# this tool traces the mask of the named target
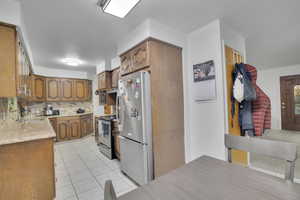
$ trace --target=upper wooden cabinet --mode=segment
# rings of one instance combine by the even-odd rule
[[[111,73],[110,71],[106,71],[101,73],[98,75],[98,89],[101,90],[108,90],[112,88],[112,80]]]
[[[46,101],[50,102],[61,101],[71,102],[74,101],[90,101],[92,96],[92,82],[89,80],[76,79],[60,78],[46,78]]]
[[[41,102],[46,101],[46,81],[45,77],[34,75],[32,75],[31,78],[31,100],[37,102]]]
[[[60,95],[61,87],[61,81],[60,79],[52,78],[47,78],[46,81],[46,88],[47,92],[46,99],[48,101],[61,101],[61,93]]]
[[[85,101],[86,99],[86,95],[87,81],[83,80],[74,80],[74,96],[75,100],[80,101]]]
[[[126,53],[122,55],[121,54],[121,59],[120,74],[123,75],[129,73],[133,71],[132,68],[131,52],[127,52],[129,53]]]
[[[132,63],[132,70],[134,71],[138,71],[138,70],[143,68],[149,66],[150,62],[149,61],[149,54],[148,41],[146,41],[138,46],[132,50],[132,57],[131,55]]]
[[[73,101],[74,99],[73,89],[74,81],[70,79],[62,79],[60,83],[61,85],[61,100],[64,101]]]
[[[149,66],[150,64],[149,45],[149,41],[145,41],[137,46],[131,50],[121,55],[121,61],[120,74],[123,75],[133,72],[134,72]]]
[[[92,87],[92,81],[91,80],[87,80],[87,84],[85,92],[86,92],[86,96],[85,94],[86,97],[86,101],[91,101],[92,99],[93,92]]]
[[[118,88],[118,84],[120,72],[120,68],[116,68],[118,69],[114,69],[112,72],[112,88]]]
[[[0,76],[0,85],[2,86],[0,89],[0,97],[16,97],[29,98],[31,93],[30,90],[30,83],[31,65],[23,44],[20,39],[19,33],[16,31],[16,27],[11,25],[1,24],[0,22],[0,67],[1,71]]]

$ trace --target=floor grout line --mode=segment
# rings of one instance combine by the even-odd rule
[[[100,151],[96,151],[97,147],[91,140],[91,136],[74,141],[70,141],[66,142],[57,145],[56,152],[60,160],[61,166],[62,164],[68,178],[74,194],[76,199],[79,200],[80,192],[76,190],[75,184],[76,186],[77,181],[74,182],[72,177],[73,177],[70,169],[72,169],[72,165],[68,164],[73,160],[72,158],[67,160],[68,154],[74,156],[74,161],[75,163],[78,158],[78,162],[84,166],[84,170],[81,171],[87,171],[89,176],[95,181],[98,187],[92,188],[87,190],[82,193],[88,192],[97,188],[102,190],[101,192],[103,193],[105,188],[105,184],[101,184],[102,180],[98,180],[97,177],[107,175],[111,176],[115,172],[117,177],[116,181],[123,181],[126,186],[131,187],[129,183],[121,176],[119,177],[120,167],[116,167],[113,160],[109,160],[105,157],[102,157]],[[99,165],[99,169],[104,167],[106,171],[103,173],[100,172],[99,175],[96,175],[98,172],[93,173],[92,165],[87,164],[95,162],[99,161],[102,163]],[[79,150],[83,148],[87,148],[87,153],[90,152],[92,153],[88,155],[94,155],[96,160],[93,160],[93,156],[85,158],[84,155],[86,155]],[[94,144],[96,148],[90,146]],[[77,182],[80,183],[81,180]]]

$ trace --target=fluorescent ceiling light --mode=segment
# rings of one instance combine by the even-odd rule
[[[124,18],[136,5],[140,0],[100,0],[98,4],[103,10],[105,12],[121,18]]]
[[[62,62],[68,65],[73,66],[77,66],[83,63],[82,61],[76,58],[65,58],[61,60],[63,61]]]

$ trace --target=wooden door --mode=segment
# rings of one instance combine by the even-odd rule
[[[73,119],[75,120],[71,120],[69,121],[70,131],[70,139],[76,139],[81,137],[80,123],[80,119]]]
[[[16,33],[14,28],[6,26],[0,25],[0,87],[0,97],[13,97],[17,96],[16,71]]]
[[[85,97],[86,93],[85,88],[86,90],[86,81],[84,80],[75,80],[74,83],[74,94],[75,100],[80,101],[85,101]]]
[[[72,101],[74,96],[73,93],[73,80],[71,79],[62,79],[61,82],[61,100],[66,101]]]
[[[227,46],[225,46],[226,66],[227,96],[228,120],[228,124],[229,134],[240,136],[241,136],[241,132],[238,119],[239,107],[237,101],[235,104],[235,113],[233,117],[231,113],[232,108],[231,101],[233,87],[233,83],[232,74],[236,63],[240,63],[243,62],[243,58],[239,52]],[[233,150],[232,153],[232,158],[233,162],[245,165],[248,165],[248,156],[247,152],[245,152],[237,150]]]
[[[60,80],[58,79],[53,78],[49,78],[46,80],[47,92],[47,101],[59,101],[61,100],[60,95]]]
[[[46,97],[45,99],[45,89],[46,85],[45,82],[45,78],[43,77],[33,75],[35,76],[33,76],[32,93],[33,99],[36,101],[45,101]]]
[[[281,96],[281,111],[282,125],[282,129],[287,130],[300,131],[300,75],[296,75],[294,76],[290,76],[282,77],[280,78]]]
[[[65,120],[58,120],[57,125],[57,141],[62,141],[67,140],[71,137],[69,137],[70,132],[69,127],[69,121]]]

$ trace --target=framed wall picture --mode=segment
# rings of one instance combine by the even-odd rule
[[[216,99],[216,71],[214,63],[214,61],[212,60],[206,62],[193,65],[193,79],[194,89],[195,87],[194,95],[195,101],[207,101]]]

